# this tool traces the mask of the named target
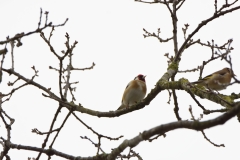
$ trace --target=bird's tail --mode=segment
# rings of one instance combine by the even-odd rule
[[[126,108],[126,105],[122,104],[121,105],[117,110],[120,110]]]
[[[199,84],[203,81],[199,80],[201,81],[190,82],[190,84]]]

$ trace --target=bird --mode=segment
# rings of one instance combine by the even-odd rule
[[[230,84],[231,80],[232,77],[235,76],[235,75],[231,69],[229,68],[222,68],[224,69],[215,72],[195,82],[191,82],[191,84],[197,84],[202,85],[211,90],[214,90],[219,91],[225,89]]]
[[[141,74],[140,74],[133,79],[135,80],[130,81],[125,89],[125,90],[122,97],[122,102],[121,106],[116,110],[119,110],[125,108],[127,108],[135,104],[140,101],[145,97],[147,89],[145,79],[146,76],[144,76]]]

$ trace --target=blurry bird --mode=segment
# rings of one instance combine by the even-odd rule
[[[140,101],[145,97],[147,88],[146,89],[145,77],[147,77],[140,74],[138,76],[133,79],[135,80],[130,81],[127,86],[123,94],[122,100],[122,104],[121,105],[118,109],[119,110],[124,108],[128,108],[128,107],[133,105]]]
[[[232,77],[235,76],[230,68],[222,68],[224,69],[215,72],[195,82],[190,83],[193,84],[197,84],[202,85],[208,88],[208,89],[217,90],[217,91],[220,90],[226,89],[226,87],[230,84],[231,80]]]

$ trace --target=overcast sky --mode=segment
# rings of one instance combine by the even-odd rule
[[[161,27],[161,37],[165,39],[172,36],[172,24],[169,12],[164,5],[139,3],[132,0],[127,0],[55,1],[19,1],[15,0],[7,1],[1,0],[0,11],[1,18],[0,41],[4,40],[8,36],[13,37],[16,33],[33,31],[37,28],[40,10],[49,11],[48,22],[55,24],[63,23],[65,19],[70,18],[66,25],[55,29],[51,42],[58,54],[65,49],[65,32],[69,33],[71,42],[79,41],[74,52],[73,66],[79,68],[90,67],[93,61],[96,65],[92,71],[73,71],[71,81],[79,81],[75,95],[77,100],[76,104],[80,103],[85,107],[93,110],[104,111],[116,110],[120,105],[123,92],[129,81],[139,74],[147,75],[146,80],[147,87],[149,92],[167,69],[167,60],[164,54],[168,53],[173,56],[173,42],[161,43],[155,38],[143,38],[143,28],[152,33]],[[166,138],[161,137],[151,143],[146,141],[139,144],[134,150],[141,155],[144,160],[163,160],[182,159],[186,160],[219,159],[227,159],[234,160],[239,158],[238,138],[240,134],[239,123],[236,116],[224,125],[205,130],[206,135],[216,144],[226,144],[224,148],[215,147],[205,140],[200,132],[184,129],[179,129],[166,133]],[[125,136],[119,141],[102,140],[102,148],[107,154],[125,139],[131,139],[141,132],[161,124],[177,121],[173,111],[174,105],[172,100],[170,106],[168,103],[168,91],[163,91],[145,108],[114,118],[98,118],[86,114],[76,113],[80,118],[99,133],[111,137]],[[32,133],[30,129],[37,128],[43,132],[48,131],[55,112],[58,107],[58,103],[42,96],[43,91],[29,85],[14,94],[9,102],[4,103],[3,108],[15,121],[12,127],[11,139],[13,143],[31,146],[41,147],[45,137]],[[49,69],[49,65],[57,68],[59,64],[58,60],[50,51],[47,45],[38,34],[22,38],[23,46],[14,49],[15,63],[15,70],[30,79],[34,73],[31,68],[34,64],[40,75],[34,80],[48,88],[51,87],[55,94],[59,95],[58,86],[58,72]],[[239,64],[240,40],[239,33],[240,23],[238,22],[240,10],[217,19],[201,29],[194,38],[196,41],[199,37],[203,43],[214,39],[216,44],[221,45],[233,37],[232,47],[235,49],[231,52],[235,74],[239,77]],[[89,141],[81,139],[80,136],[87,136],[97,143],[97,136],[77,121],[74,117],[70,117],[57,139],[53,148],[57,150],[71,155],[84,157],[96,155],[97,150]],[[201,21],[213,15],[214,11],[214,1],[205,0],[199,1],[186,1],[178,15],[178,43],[180,47],[184,39],[181,28],[187,23],[190,25],[188,33],[194,30]],[[211,56],[211,50],[197,45],[183,52],[180,70],[190,69],[200,65]],[[185,91],[177,91],[181,118],[185,120],[192,118],[188,110],[190,104],[196,118],[203,112]],[[202,76],[204,76],[228,66],[224,61],[217,60],[206,66]],[[9,153],[12,159],[27,159],[27,157],[36,157],[38,153],[11,149]],[[7,86],[8,81],[13,81],[17,78],[4,73],[2,82],[0,86],[0,92],[7,93],[13,88]],[[191,81],[198,80],[199,72],[178,74],[176,80],[183,77]],[[200,102],[208,109],[221,109],[221,106],[197,97]],[[235,84],[220,92],[224,94],[239,93],[239,85]],[[55,128],[59,127],[68,112],[63,109],[57,122]],[[3,68],[11,68],[11,58],[9,53],[5,59]],[[1,121],[0,126],[0,136],[6,137],[4,125]],[[203,121],[216,117],[221,114],[204,115]],[[45,35],[49,34],[50,28],[44,31]],[[47,146],[49,146],[53,137],[52,135]],[[62,159],[53,155],[53,159]],[[15,87],[23,83],[19,81]],[[127,148],[123,153],[129,153]],[[47,159],[44,154],[41,159]]]

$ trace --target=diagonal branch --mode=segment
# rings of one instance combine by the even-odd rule
[[[176,129],[183,128],[200,131],[205,129],[210,128],[214,126],[221,125],[228,121],[230,119],[237,115],[240,111],[240,103],[237,103],[234,108],[220,116],[214,119],[200,122],[201,121],[193,121],[195,122],[187,121],[182,121],[174,122],[166,124],[160,125],[149,130],[145,131],[137,136],[129,140],[126,140],[116,148],[112,151],[112,153],[108,156],[107,160],[114,160],[116,156],[122,152],[122,151],[128,147],[130,147],[132,148],[136,146],[141,142],[147,140],[151,137],[158,134],[165,133],[169,131],[172,131]]]
[[[135,137],[129,140],[124,140],[117,148],[113,149],[111,153],[109,154],[100,154],[93,157],[77,157],[64,153],[58,151],[53,149],[45,149],[29,146],[19,145],[9,142],[7,144],[5,139],[1,138],[4,142],[6,146],[13,149],[24,150],[40,152],[44,153],[49,156],[53,156],[54,155],[60,157],[66,158],[72,160],[115,160],[116,157],[128,147],[132,148],[136,146],[141,142],[147,140],[153,136],[165,133],[166,132],[173,131],[173,130],[182,128],[194,130],[199,131],[213,127],[218,125],[222,125],[229,120],[235,116],[240,112],[240,103],[238,102],[232,109],[222,115],[210,120],[199,122],[201,121],[180,121],[164,124],[158,126],[145,131],[141,133]]]
[[[198,26],[187,38],[182,45],[177,54],[175,57],[174,62],[177,62],[179,59],[186,46],[189,41],[202,27],[210,22],[215,19],[226,14],[234,11],[240,9],[240,6],[239,6],[232,8],[228,10],[220,12],[220,13],[215,14],[211,17],[207,19],[202,21]]]

